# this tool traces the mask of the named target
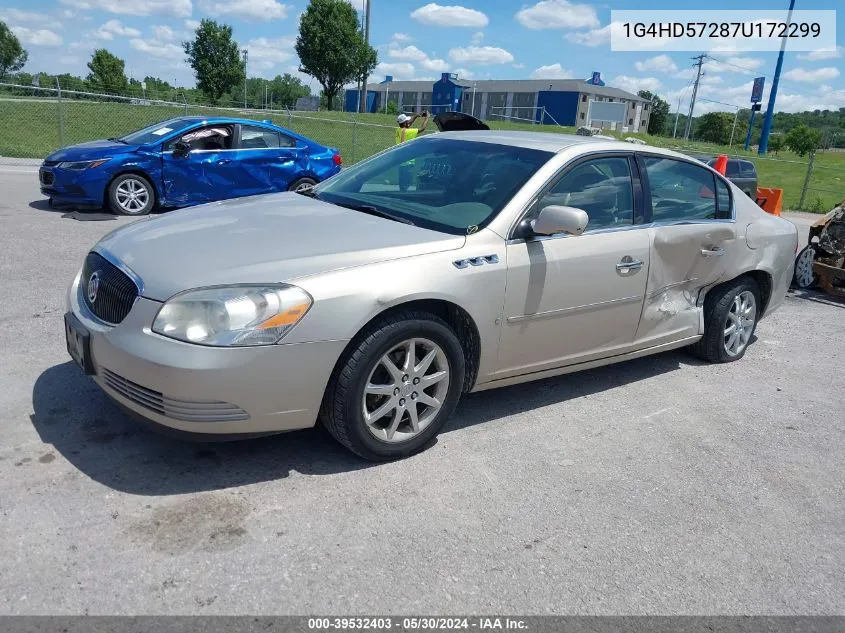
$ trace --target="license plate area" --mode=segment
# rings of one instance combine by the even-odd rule
[[[91,375],[95,374],[90,351],[90,336],[88,331],[74,315],[70,312],[65,314],[64,318],[67,350],[72,359],[82,368],[86,375]]]

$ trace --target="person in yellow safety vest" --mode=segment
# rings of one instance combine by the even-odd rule
[[[402,143],[416,138],[422,132],[424,132],[428,124],[429,118],[427,111],[410,115],[402,113],[397,116],[397,122],[398,126],[395,132],[395,144],[398,145]],[[400,191],[406,191],[410,186],[413,180],[415,168],[415,161],[412,159],[400,165],[398,170]],[[422,125],[418,128],[413,128],[412,125],[418,118],[422,118]]]

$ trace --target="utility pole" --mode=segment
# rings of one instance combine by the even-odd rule
[[[706,54],[702,54],[692,59],[696,59],[697,73],[693,89],[688,118],[685,129],[684,139],[688,141],[691,129],[693,113],[699,84],[702,73],[702,66],[707,56]]]
[[[780,77],[784,59],[784,55],[788,37],[784,35],[781,45],[771,89],[766,114],[763,125],[758,150],[758,155],[765,155],[767,152],[768,140],[771,129],[775,103]],[[787,27],[784,32],[786,33],[789,29],[788,27],[791,22],[792,14],[794,8],[795,0],[790,0],[787,18]]]
[[[247,49],[243,48],[242,50],[244,73],[244,109],[248,108],[247,107],[247,71],[248,53]]]
[[[680,109],[681,100],[681,96],[679,94],[678,101],[678,105],[676,111],[676,118],[673,131],[673,138],[677,137],[676,136],[679,119]]]
[[[364,40],[367,45],[369,45],[370,39],[370,28],[371,0],[365,0],[365,5],[364,9],[365,13]],[[362,92],[358,94],[361,98],[360,112],[367,112],[367,98],[368,94],[367,85],[368,77],[365,72],[362,79]]]

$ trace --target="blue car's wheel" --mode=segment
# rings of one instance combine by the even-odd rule
[[[155,201],[155,192],[150,182],[145,178],[137,174],[123,174],[114,179],[109,187],[109,201],[111,210],[116,214],[136,216],[148,214],[153,208]]]
[[[305,178],[300,178],[292,182],[289,186],[288,191],[296,192],[305,190],[309,189],[317,184],[316,180],[310,178],[304,177]]]

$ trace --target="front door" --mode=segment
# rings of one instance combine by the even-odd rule
[[[581,237],[559,235],[510,241],[507,247],[507,286],[499,356],[499,377],[535,372],[623,352],[631,346],[640,318],[649,266],[649,231],[634,225],[641,222],[641,200],[639,194],[635,199],[632,175],[633,158],[623,155],[591,158],[566,169],[560,179],[538,199],[529,213],[529,219],[544,207],[553,204],[582,208],[590,215],[587,230]]]
[[[233,127],[226,125],[210,125],[195,129],[170,142],[163,148],[162,159],[164,193],[165,203],[172,205],[194,205],[233,197],[238,175],[233,153]],[[173,153],[173,146],[179,141],[184,142],[190,149],[186,156]]]

